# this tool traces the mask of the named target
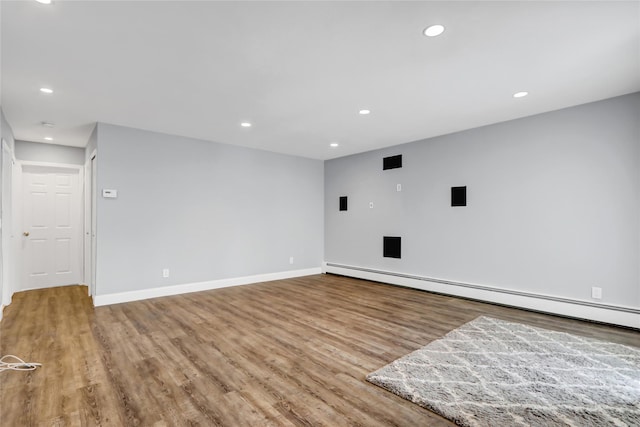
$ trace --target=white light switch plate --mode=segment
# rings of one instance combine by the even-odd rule
[[[103,189],[102,194],[103,198],[117,198],[117,190],[113,189]]]

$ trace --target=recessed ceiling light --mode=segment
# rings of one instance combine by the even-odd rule
[[[242,122],[240,125],[243,127],[248,128],[252,126],[252,124],[248,122]]]
[[[53,90],[49,88],[42,87],[41,89],[40,87],[40,91],[47,94],[52,94],[53,92]]]
[[[39,3],[44,4],[51,4],[52,2],[52,0],[35,0]]]
[[[528,92],[524,91],[520,91],[522,92],[518,92],[513,95],[514,98],[520,98],[524,97],[528,95]]]
[[[363,110],[359,110],[359,114],[362,115],[366,115],[370,114],[370,110],[366,109],[361,109]]]
[[[53,138],[51,137],[44,137],[44,140],[49,141],[53,141]]]
[[[329,146],[334,148],[339,146],[339,144],[335,142],[334,142],[330,144],[331,145]]]
[[[438,25],[433,25],[426,28],[423,32],[424,35],[430,37],[434,37],[439,35],[443,33],[445,29],[443,25],[442,25],[436,24]]]

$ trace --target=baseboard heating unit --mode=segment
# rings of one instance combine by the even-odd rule
[[[421,276],[332,263],[325,263],[325,272],[340,275],[407,287],[431,292],[460,297],[553,314],[628,327],[640,330],[640,308],[629,307],[561,297],[520,291],[508,289]]]

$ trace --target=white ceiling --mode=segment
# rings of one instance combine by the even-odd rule
[[[640,1],[417,2],[381,1],[308,2],[56,1],[50,6],[28,1],[1,1],[1,105],[17,139],[41,142],[50,135],[58,145],[85,146],[94,123],[98,121],[319,159],[328,159],[562,108],[640,90]],[[446,26],[445,34],[431,39],[422,35],[422,30],[435,22]],[[530,96],[515,100],[511,94],[525,89]],[[40,93],[42,85],[54,89],[52,96]],[[373,111],[368,117],[357,114],[363,107]],[[43,128],[41,121],[56,123],[53,129]],[[239,126],[243,120],[254,124],[249,130]],[[328,147],[334,141],[341,145],[337,148]]]

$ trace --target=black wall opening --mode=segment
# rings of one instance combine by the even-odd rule
[[[383,158],[383,170],[385,170],[397,168],[401,168],[402,166],[402,155],[394,155],[396,156],[392,156]]]
[[[467,201],[466,192],[467,186],[462,186],[458,187],[451,187],[451,207],[462,206],[467,206]]]
[[[383,236],[383,256],[393,258],[401,258],[401,237]]]
[[[347,196],[343,196],[339,197],[339,210],[342,211],[347,211]]]

